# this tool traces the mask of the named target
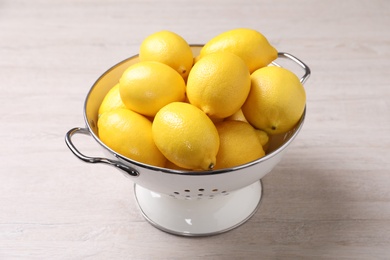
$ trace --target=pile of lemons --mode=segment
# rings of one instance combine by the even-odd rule
[[[286,69],[275,66],[269,66],[278,56],[277,51],[260,32],[252,29],[240,28],[221,33],[212,39],[203,46],[198,56],[194,57],[191,47],[181,36],[169,31],[160,31],[145,38],[140,47],[139,62],[128,67],[118,82],[106,95],[99,108],[98,135],[102,142],[121,155],[146,164],[180,170],[207,170],[229,168],[250,162],[264,156],[270,135],[279,134],[289,131],[299,120],[303,113],[306,101],[305,90],[296,75]]]

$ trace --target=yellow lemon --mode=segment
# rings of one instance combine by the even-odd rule
[[[208,54],[221,51],[228,51],[237,55],[243,59],[247,65],[251,73],[257,69],[266,66],[277,58],[278,54],[276,49],[270,44],[266,37],[256,30],[245,28],[239,28],[224,32],[218,35],[205,44],[200,53],[200,59]]]
[[[142,115],[128,109],[119,108],[119,109],[112,110],[102,114],[98,121],[98,134],[101,141],[116,152],[124,156],[139,162],[156,166],[165,167],[166,159],[162,154],[154,143],[152,135],[152,123]]]
[[[261,144],[263,147],[263,149],[265,145],[268,144],[269,140],[269,136],[268,135],[265,131],[261,130],[255,129],[255,131],[259,139]]]
[[[126,107],[141,114],[152,117],[157,113],[157,111],[167,104],[176,101],[183,101],[185,98],[185,81],[176,71],[167,65],[159,62],[145,61],[130,66],[122,75],[119,82],[120,86],[119,89],[121,98]]]
[[[280,134],[288,131],[298,122],[302,115],[305,107],[306,100],[306,96],[304,88],[297,76],[287,69],[274,66],[260,68],[251,75],[251,90],[245,103],[242,108],[245,117],[255,128],[263,130],[269,134]]]
[[[234,54],[227,52],[219,52],[205,56],[194,65],[189,75],[187,82],[187,96],[191,104],[192,104],[204,111],[210,118],[223,118],[228,117],[238,111],[246,99],[250,89],[250,74],[245,64],[241,58]]]
[[[268,152],[267,151],[269,147],[270,139],[269,135],[264,131],[262,130],[255,129],[255,131],[258,137],[263,148],[264,152]]]
[[[266,148],[268,148],[269,138],[268,134],[264,131],[257,129],[255,129],[255,131],[259,139],[264,151],[266,151]],[[242,111],[242,109],[239,110],[231,116],[224,119],[224,121],[233,120],[240,121],[248,123]],[[215,121],[214,123],[216,123]]]
[[[219,146],[219,140],[218,133],[213,123],[205,113],[196,107],[190,104],[182,102],[173,102],[163,107],[155,116],[152,127],[153,137],[157,146],[166,158],[177,166],[187,169],[193,169],[210,170],[214,168],[216,161],[216,156]]]
[[[220,144],[219,151],[217,155],[217,161],[215,169],[220,169],[238,166],[260,158],[265,155],[262,145],[254,128],[249,123],[233,120],[221,122],[216,124],[216,126],[220,139]]]
[[[235,120],[240,121],[247,122],[247,121],[242,111],[242,109],[240,109],[232,115],[224,119],[225,121],[228,120]]]
[[[167,159],[165,166],[165,168],[176,170],[187,171],[190,169],[186,169],[178,166],[172,162],[168,160]]]
[[[119,83],[109,90],[105,96],[99,108],[98,113],[98,117],[100,117],[105,112],[113,110],[117,108],[126,108],[126,107],[122,101],[119,91]]]
[[[145,38],[141,44],[139,56],[141,61],[157,61],[168,65],[174,69],[184,78],[186,78],[193,64],[193,59],[194,59],[192,51],[189,45],[182,37],[177,34],[167,30],[163,30],[152,34]]]

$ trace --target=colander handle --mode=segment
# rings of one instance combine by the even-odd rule
[[[85,162],[92,163],[102,163],[110,165],[115,167],[123,171],[128,175],[132,177],[136,177],[139,176],[139,172],[133,168],[122,163],[118,161],[113,160],[106,158],[94,157],[90,157],[83,154],[76,148],[72,141],[72,136],[77,133],[81,134],[88,135],[90,136],[90,132],[85,128],[75,127],[68,131],[65,136],[65,142],[73,154],[80,159]]]
[[[309,67],[306,64],[296,57],[288,53],[284,52],[279,52],[278,54],[278,58],[285,58],[290,60],[294,62],[300,66],[305,71],[304,75],[300,78],[300,82],[303,84],[304,84],[306,80],[310,77],[311,71]],[[280,65],[275,62],[272,62],[272,64],[276,66],[281,67]]]

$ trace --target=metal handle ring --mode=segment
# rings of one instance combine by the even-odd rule
[[[311,72],[311,71],[309,67],[302,61],[296,57],[288,53],[284,52],[279,52],[278,54],[278,58],[285,58],[290,60],[294,62],[304,69],[305,73],[304,74],[300,79],[300,81],[303,85],[310,76]],[[272,62],[272,64],[276,66],[281,67],[277,62]]]
[[[139,176],[139,172],[133,168],[122,163],[118,161],[112,160],[107,158],[95,157],[90,157],[83,154],[76,148],[72,141],[72,136],[75,134],[80,134],[89,135],[90,137],[90,132],[85,128],[75,127],[68,131],[65,136],[65,143],[66,143],[68,147],[74,155],[83,161],[89,163],[102,163],[110,165],[115,167],[123,171],[128,175],[132,177],[136,177]]]

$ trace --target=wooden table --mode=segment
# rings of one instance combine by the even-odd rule
[[[386,0],[344,1],[287,1],[234,0],[166,1],[96,1],[2,0],[0,4],[0,102],[1,106],[0,153],[0,259],[309,259],[390,259],[390,86],[390,2]],[[304,127],[279,165],[263,179],[264,195],[259,211],[245,224],[229,232],[212,237],[186,238],[170,235],[151,226],[141,215],[133,195],[133,182],[111,167],[82,163],[69,151],[64,142],[64,134],[73,126],[83,126],[83,104],[87,93],[94,82],[106,69],[137,52],[141,41],[149,34],[164,29],[178,33],[191,43],[204,43],[219,33],[236,27],[248,27],[261,31],[278,50],[291,53],[305,61],[312,70],[312,75],[305,85],[307,92],[307,117]],[[80,150],[90,155],[100,155],[97,144],[88,138],[78,138]]]

